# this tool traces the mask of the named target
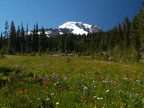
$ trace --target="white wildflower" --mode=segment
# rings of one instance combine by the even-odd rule
[[[88,88],[87,88],[85,85],[83,89],[84,95],[86,95],[86,92]]]
[[[139,94],[137,92],[136,94],[136,98],[138,98]]]
[[[45,99],[48,101],[51,99],[49,98]]]
[[[96,98],[96,96],[92,97],[95,98]]]
[[[56,102],[56,105],[59,105],[59,102]]]
[[[132,98],[132,94],[130,93],[129,97]]]
[[[101,100],[104,98],[100,97],[102,98],[99,97],[96,99]]]
[[[53,94],[55,93],[51,93],[51,96],[55,95]]]

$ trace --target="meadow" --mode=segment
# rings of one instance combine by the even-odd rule
[[[108,62],[104,61],[99,61],[91,57],[57,56],[51,56],[45,55],[43,56],[7,56],[3,59],[0,59],[0,107],[3,108],[144,108],[144,64],[136,63],[131,64],[121,63]]]

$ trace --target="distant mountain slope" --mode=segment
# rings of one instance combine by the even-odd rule
[[[79,22],[69,21],[71,22],[67,22],[58,27],[60,31],[60,34],[63,34],[64,31],[68,33],[78,34],[76,35],[81,34],[79,35],[86,34],[87,36],[88,33],[92,33],[100,31],[100,27],[99,29],[97,26],[84,23],[80,22]]]

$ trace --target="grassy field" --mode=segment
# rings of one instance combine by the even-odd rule
[[[51,56],[33,56],[35,57],[29,56],[6,56],[6,58],[0,60],[0,107],[3,108],[144,108],[144,64],[133,64],[117,63],[102,61],[98,61],[89,57],[68,57],[60,56],[62,57],[55,56],[57,57]]]

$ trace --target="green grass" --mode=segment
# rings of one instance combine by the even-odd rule
[[[27,107],[33,108],[37,108],[41,107],[48,108],[96,108],[94,107],[101,108],[144,108],[144,69],[143,64],[133,64],[117,63],[101,61],[98,61],[89,57],[64,57],[42,56],[41,57],[37,56],[32,57],[30,56],[7,56],[3,59],[0,59],[0,103],[0,107],[7,108],[29,108]]]

